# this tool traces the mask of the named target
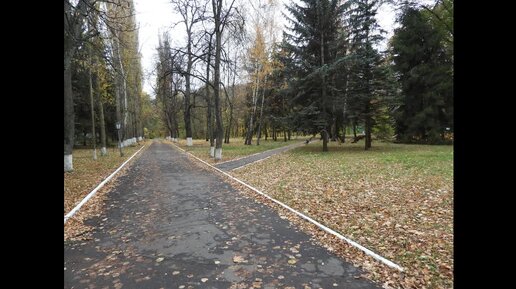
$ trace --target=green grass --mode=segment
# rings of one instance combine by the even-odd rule
[[[365,161],[374,163],[381,170],[390,170],[392,166],[401,167],[401,170],[397,169],[400,173],[420,173],[426,175],[440,176],[449,179],[453,178],[453,146],[449,145],[422,145],[400,144],[381,142],[373,142],[373,147],[369,150],[365,151],[363,141],[355,144],[343,144],[329,143],[329,152],[322,152],[322,143],[313,143],[290,151],[294,156],[302,158],[306,160],[310,163],[320,161],[328,161],[341,164],[341,170],[349,170],[351,166],[357,165]]]
[[[325,225],[357,240],[363,245],[391,259],[407,269],[407,276],[412,276],[429,288],[450,288],[454,277],[441,267],[453,267],[453,145],[409,145],[374,141],[371,150],[364,150],[364,141],[354,144],[329,142],[329,152],[323,152],[321,142],[304,145],[260,162],[233,171],[232,174],[292,207],[307,214]],[[421,260],[421,254],[429,257]],[[380,265],[376,272],[384,270]],[[421,271],[428,266],[432,270]],[[404,283],[404,287],[410,287],[408,283]]]
[[[222,160],[219,162],[223,162],[247,156],[269,150],[301,142],[305,139],[301,137],[294,137],[289,141],[285,142],[283,139],[276,141],[270,139],[266,140],[262,139],[260,141],[260,145],[256,145],[256,139],[253,139],[253,145],[244,145],[244,139],[240,138],[231,138],[229,144],[223,144],[222,149]],[[177,144],[182,148],[196,156],[210,163],[215,163],[214,159],[210,157],[209,153],[210,149],[209,143],[204,140],[193,140],[193,146],[190,147],[186,146],[186,140],[181,139]]]

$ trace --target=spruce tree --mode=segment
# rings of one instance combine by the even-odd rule
[[[399,20],[401,27],[396,29],[391,43],[394,63],[394,68],[398,74],[401,83],[403,94],[402,104],[397,119],[397,134],[399,140],[407,142],[415,142],[435,144],[443,142],[447,128],[453,129],[453,74],[452,55],[447,30],[436,25],[428,11],[424,11],[413,7],[406,6]]]
[[[372,129],[375,124],[375,117],[380,113],[381,101],[385,94],[385,79],[386,71],[384,66],[382,66],[383,59],[375,47],[376,47],[383,38],[379,26],[375,17],[381,4],[380,0],[352,0],[348,21],[351,51],[348,57],[349,69],[348,96],[350,114],[354,122],[359,122],[363,123],[365,138],[365,150],[369,149],[372,144]]]
[[[342,1],[334,0],[301,0],[300,4],[293,3],[286,9],[292,14],[292,18],[287,17],[292,26],[288,27],[289,32],[283,32],[286,40],[285,45],[293,60],[287,67],[293,73],[293,78],[290,83],[290,94],[293,107],[294,122],[298,128],[313,134],[320,132],[323,138],[323,151],[327,151],[328,134],[333,118],[332,104],[334,95],[329,73],[337,59],[335,50],[339,27],[342,27],[341,21],[345,6]]]

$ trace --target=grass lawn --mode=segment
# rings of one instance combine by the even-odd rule
[[[90,192],[101,182],[120,166],[124,162],[136,152],[141,146],[136,145],[123,148],[124,156],[120,157],[118,148],[108,148],[108,156],[100,156],[100,150],[97,149],[97,161],[93,160],[93,149],[73,149],[73,163],[74,171],[66,173],[64,173],[64,216],[71,210]]]
[[[256,145],[256,138],[253,139],[252,145],[244,145],[244,138],[231,138],[229,144],[223,144],[222,149],[222,160],[217,163],[219,163],[240,158],[257,153],[276,148],[301,142],[308,138],[300,136],[299,137],[293,136],[290,141],[285,142],[282,137],[275,141],[271,139],[266,140],[262,139],[260,141],[260,146]],[[207,142],[203,139],[194,139],[191,147],[186,146],[186,139],[180,139],[176,144],[187,151],[211,164],[216,164],[215,160],[209,156],[210,149],[209,142]]]
[[[363,140],[356,144],[329,144],[329,152],[322,153],[322,143],[316,143],[294,149],[254,164],[234,170],[232,174],[285,203],[405,268],[405,274],[394,274],[388,267],[377,262],[367,263],[364,267],[369,270],[369,277],[389,286],[408,288],[453,288],[453,146],[409,145],[375,142],[369,152],[363,149]],[[359,261],[364,258],[357,255]]]

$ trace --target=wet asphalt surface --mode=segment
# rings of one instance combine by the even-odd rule
[[[240,194],[218,175],[195,164],[182,153],[166,144],[155,142],[138,157],[110,193],[101,217],[91,219],[87,222],[95,227],[91,241],[67,241],[64,245],[64,288],[279,288],[355,288],[380,289],[378,285],[358,277],[361,273],[358,269],[319,246],[312,243],[307,234],[299,231],[270,208]]]

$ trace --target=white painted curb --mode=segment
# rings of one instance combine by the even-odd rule
[[[323,230],[329,233],[334,235],[340,239],[345,241],[351,245],[359,249],[368,255],[388,266],[396,269],[403,272],[404,270],[402,267],[387,259],[366,248],[352,240],[329,228],[318,222],[298,211],[279,201],[275,199],[255,188],[238,179],[223,171],[215,167],[210,164],[179,147],[172,143],[173,146],[210,167],[234,180],[263,196],[278,204],[301,217],[302,218],[314,224]]]
[[[145,145],[137,151],[116,170],[103,181],[93,190],[77,205],[68,213],[64,216],[64,223],[66,223],[68,219],[74,215],[93,195],[111,179],[120,169],[124,166],[139,152],[145,147]]]

